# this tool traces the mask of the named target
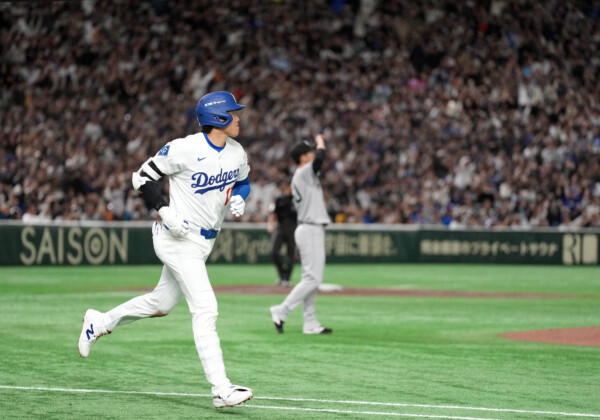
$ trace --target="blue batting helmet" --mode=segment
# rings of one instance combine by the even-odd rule
[[[213,126],[223,128],[227,126],[232,122],[233,118],[228,112],[242,109],[246,106],[241,105],[236,102],[235,98],[230,92],[220,91],[207,94],[201,98],[196,107],[196,114],[198,121],[201,126]]]

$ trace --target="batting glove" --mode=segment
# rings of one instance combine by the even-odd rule
[[[245,207],[245,202],[243,198],[239,195],[234,195],[230,200],[230,209],[233,215],[237,217],[241,217],[244,213]]]
[[[167,206],[165,206],[160,208],[158,212],[162,220],[164,226],[173,237],[180,238],[186,236],[190,231],[188,222],[178,215],[174,210]]]

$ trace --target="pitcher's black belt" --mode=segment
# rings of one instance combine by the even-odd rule
[[[216,238],[219,232],[218,230],[212,229],[207,229],[201,228],[199,233],[207,239],[212,239]]]

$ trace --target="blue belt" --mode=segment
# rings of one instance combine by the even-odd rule
[[[205,229],[201,228],[199,233],[207,239],[212,239],[217,237],[219,231],[214,229]]]

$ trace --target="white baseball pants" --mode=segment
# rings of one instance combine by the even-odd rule
[[[212,386],[212,394],[217,395],[232,384],[226,376],[219,337],[215,329],[218,311],[216,298],[207,274],[205,263],[212,249],[215,240],[203,238],[196,229],[183,238],[173,238],[159,222],[153,224],[153,243],[156,254],[164,265],[159,282],[152,292],[136,297],[104,314],[104,319],[108,331],[112,331],[117,325],[122,325],[143,318],[168,315],[181,298],[185,296],[192,318],[192,325],[196,347],[208,381]]]

